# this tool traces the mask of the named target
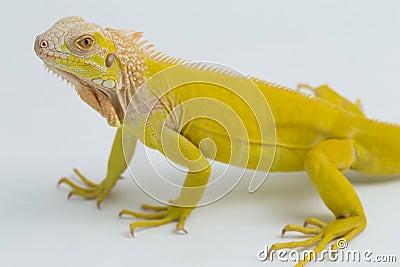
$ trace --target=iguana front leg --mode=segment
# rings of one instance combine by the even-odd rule
[[[116,183],[120,176],[125,170],[127,167],[127,162],[129,162],[133,155],[135,148],[137,139],[133,136],[128,139],[130,140],[124,140],[125,146],[123,146],[122,139],[122,127],[118,127],[111,151],[108,162],[108,166],[106,178],[102,182],[98,184],[92,182],[80,173],[78,170],[74,169],[74,171],[77,175],[88,187],[87,189],[77,185],[67,178],[61,178],[57,185],[64,184],[69,185],[72,189],[68,196],[68,198],[74,195],[79,195],[85,198],[90,199],[97,198],[97,206],[100,207],[101,203],[104,199],[110,192]],[[128,144],[125,142],[130,142]]]
[[[134,229],[141,227],[153,227],[158,226],[178,220],[177,228],[186,232],[184,225],[186,219],[194,209],[204,193],[207,182],[211,172],[211,168],[207,159],[205,158],[197,147],[182,135],[171,129],[167,129],[163,131],[163,138],[158,138],[158,150],[171,160],[180,165],[187,167],[189,171],[185,179],[180,195],[176,200],[172,201],[171,206],[162,207],[146,205],[142,205],[142,208],[149,210],[157,211],[159,213],[140,213],[124,209],[119,214],[120,216],[125,215],[130,215],[138,218],[147,219],[151,221],[143,221],[135,222],[130,225],[131,234],[134,235]]]
[[[315,245],[314,252],[300,262],[295,266],[302,266],[307,262],[311,260],[329,244],[333,240],[339,238],[349,241],[366,228],[366,218],[360,201],[350,182],[343,176],[342,172],[350,168],[357,160],[355,153],[355,146],[351,140],[336,140],[334,139],[321,142],[309,151],[305,160],[305,168],[313,183],[316,187],[324,203],[332,211],[336,218],[335,220],[329,223],[325,223],[313,218],[306,219],[305,226],[287,225],[282,232],[283,234],[288,231],[296,231],[307,234],[315,234],[315,236],[305,241],[274,244],[270,249],[269,254],[276,250],[288,248],[309,247]],[[308,223],[317,226],[317,228],[305,227]],[[332,249],[337,250],[337,245],[333,244]]]

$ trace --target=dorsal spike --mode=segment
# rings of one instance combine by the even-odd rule
[[[139,37],[137,36],[142,37],[144,33],[142,32],[136,31],[134,31],[130,33],[130,36],[133,37]]]
[[[138,47],[142,47],[142,46],[149,41],[145,40],[142,40],[141,42],[137,43]]]
[[[144,48],[143,46],[143,51],[146,52],[153,47],[155,46],[153,44],[150,44],[146,45]]]
[[[139,34],[139,35],[138,35],[133,34],[129,36],[133,39],[131,40],[136,43],[137,42],[142,38],[142,35]]]
[[[155,51],[151,56],[155,59],[156,59],[157,61],[161,54],[161,56],[166,55],[164,54],[163,53],[159,51]]]

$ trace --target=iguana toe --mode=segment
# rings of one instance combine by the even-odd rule
[[[303,247],[304,248],[309,248],[315,245],[315,247],[302,259],[295,265],[296,267],[303,266],[308,262],[314,260],[319,253],[325,249],[328,244],[336,239],[340,238],[341,241],[346,243],[355,237],[359,233],[365,229],[366,225],[366,220],[364,216],[355,215],[344,218],[340,218],[328,224],[322,222],[313,218],[306,219],[305,225],[310,224],[317,226],[319,228],[293,225],[288,225],[282,230],[283,234],[289,231],[294,231],[306,234],[314,234],[314,236],[303,241],[280,243],[273,244],[267,253],[269,258],[274,251],[284,249],[290,249]],[[339,248],[346,248],[336,242],[331,247],[331,251],[335,251]]]
[[[185,222],[186,218],[194,208],[179,207],[171,206],[155,206],[143,204],[142,207],[143,209],[156,211],[157,212],[142,213],[124,209],[119,212],[119,216],[122,217],[122,215],[129,215],[134,217],[143,219],[147,219],[149,221],[141,221],[135,222],[130,224],[130,232],[133,237],[135,229],[140,228],[144,228],[160,226],[174,221],[178,221],[176,229],[180,232],[187,233],[184,227]]]
[[[71,187],[72,189],[68,195],[68,199],[74,195],[78,195],[86,199],[97,199],[96,203],[99,210],[102,202],[109,193],[113,186],[103,182],[99,184],[92,182],[84,176],[76,169],[74,169],[75,174],[89,187],[85,188],[77,185],[68,178],[64,177],[59,180],[58,185],[65,184]]]

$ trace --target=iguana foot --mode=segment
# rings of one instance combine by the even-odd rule
[[[332,241],[339,238],[346,243],[352,239],[358,234],[366,228],[366,221],[365,217],[357,215],[344,218],[340,218],[328,224],[320,221],[314,218],[310,218],[305,221],[304,226],[301,226],[289,224],[281,231],[283,236],[286,232],[293,231],[308,234],[316,235],[304,241],[295,242],[277,243],[271,246],[268,252],[268,257],[270,257],[272,252],[283,249],[291,249],[301,247],[308,248],[315,245],[314,249],[303,259],[296,264],[295,267],[304,266],[307,262],[311,261]],[[331,251],[335,251],[339,248],[343,248],[339,242],[334,242],[331,247]],[[313,225],[317,227],[307,227],[307,225]]]
[[[322,85],[318,87],[313,87],[307,84],[304,84],[300,83],[297,87],[298,90],[303,89],[305,89],[311,92],[316,96],[325,100],[348,112],[350,112],[359,116],[365,117],[365,115],[362,110],[362,107],[361,102],[358,98],[355,103],[347,99],[340,95],[332,89],[327,85]]]
[[[105,180],[99,184],[92,182],[83,175],[76,169],[73,169],[74,173],[89,187],[87,189],[77,185],[68,178],[64,177],[59,180],[58,185],[65,184],[69,185],[72,189],[68,195],[68,199],[74,195],[78,195],[83,197],[87,199],[92,199],[97,198],[97,207],[100,208],[101,203],[111,190],[113,186],[113,184],[108,185]]]
[[[184,224],[187,217],[191,212],[194,208],[185,207],[167,206],[155,206],[143,204],[142,209],[155,211],[156,212],[145,213],[141,213],[128,210],[124,209],[119,212],[119,217],[122,217],[122,215],[129,215],[138,218],[145,219],[149,219],[146,221],[141,221],[135,222],[130,224],[130,232],[133,237],[136,228],[149,227],[153,227],[160,226],[177,220],[177,230],[184,233],[188,233],[184,228]]]

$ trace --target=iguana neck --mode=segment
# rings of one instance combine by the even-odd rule
[[[109,54],[110,60],[116,60],[118,63],[121,70],[120,74],[121,76],[119,89],[115,90],[107,90],[103,88],[99,89],[99,91],[107,95],[110,102],[118,117],[119,122],[122,124],[130,101],[133,95],[144,82],[145,80],[144,75],[146,68],[145,58],[147,57],[146,52],[150,47],[150,46],[143,47],[144,41],[138,42],[142,35],[142,32],[135,32],[127,35],[125,32],[113,29],[107,28],[107,32],[109,33],[109,38],[115,43],[117,48],[114,54]],[[106,117],[107,113],[102,115]]]
[[[180,63],[185,60],[182,60],[169,57],[159,51],[151,50],[150,49],[153,45],[142,46],[146,41],[137,42],[135,37],[141,35],[141,32],[137,32],[136,35],[127,36],[118,31],[114,31],[118,40],[125,39],[117,50],[119,60],[121,65],[123,66],[125,78],[121,79],[125,81],[122,90],[110,91],[109,97],[113,102],[114,109],[117,111],[118,107],[120,107],[119,113],[117,112],[119,118],[122,123],[129,105],[130,101],[135,93],[145,81],[162,70]]]

